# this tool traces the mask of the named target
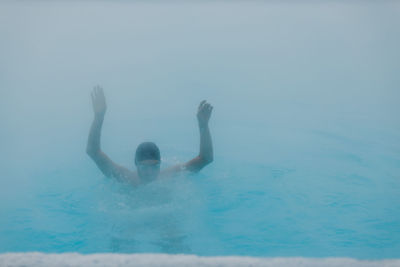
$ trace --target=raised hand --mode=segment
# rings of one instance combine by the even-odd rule
[[[95,115],[104,115],[106,111],[107,107],[105,98],[103,90],[100,86],[96,85],[91,93],[93,108]]]
[[[200,104],[198,108],[197,117],[198,121],[200,126],[204,126],[207,125],[212,112],[213,106],[212,106],[204,100],[200,103]]]

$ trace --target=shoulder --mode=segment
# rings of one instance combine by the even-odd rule
[[[132,184],[136,186],[140,184],[141,182],[140,178],[137,173],[137,172],[129,170],[128,168],[118,165],[116,167],[115,178],[120,181]]]
[[[176,165],[169,167],[160,171],[160,176],[164,177],[165,176],[169,176],[177,174],[181,172],[186,171],[186,164],[176,164]]]

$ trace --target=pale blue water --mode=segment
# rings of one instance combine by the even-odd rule
[[[34,251],[49,252],[160,252],[205,255],[295,256],[314,257],[354,257],[362,259],[400,258],[400,121],[399,117],[400,83],[400,6],[398,2],[315,1],[295,2],[153,2],[85,2],[9,1],[0,3],[0,252]],[[92,116],[89,92],[94,84],[101,84],[106,92],[108,108],[102,136],[104,150],[117,162],[132,168],[135,148],[142,141],[151,140],[159,145],[165,166],[191,159],[198,153],[198,133],[195,116],[198,103],[204,98],[215,106],[210,124],[216,160],[197,175],[182,176],[133,189],[105,178],[85,153],[86,140]]]

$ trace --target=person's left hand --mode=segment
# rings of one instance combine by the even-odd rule
[[[204,126],[202,125],[207,125],[212,112],[213,106],[212,106],[204,100],[200,103],[200,104],[198,108],[197,117],[199,124],[199,125]]]

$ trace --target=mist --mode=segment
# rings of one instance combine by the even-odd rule
[[[399,90],[400,80],[400,6],[399,2],[325,1],[255,1],[157,2],[147,3],[139,1],[5,1],[0,4],[0,137],[2,177],[0,183],[4,193],[0,197],[3,211],[20,205],[39,190],[46,191],[49,172],[53,183],[74,188],[78,180],[88,184],[102,176],[85,152],[88,133],[93,116],[90,92],[96,84],[104,88],[108,107],[102,134],[102,147],[115,161],[133,169],[134,150],[142,141],[153,141],[159,145],[164,166],[189,160],[198,154],[199,145],[196,112],[200,101],[205,99],[214,106],[210,124],[215,154],[213,166],[203,172],[210,176],[217,170],[236,170],[238,164],[257,163],[285,168],[323,169],[336,167],[329,158],[315,166],[316,151],[333,149],[336,155],[363,160],[375,164],[377,174],[384,169],[393,177],[399,176],[400,148]],[[341,153],[350,144],[355,152]]]

